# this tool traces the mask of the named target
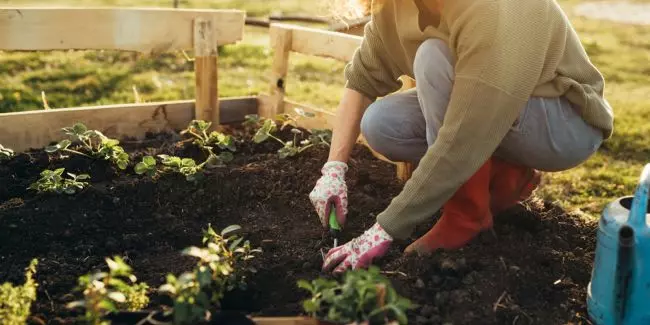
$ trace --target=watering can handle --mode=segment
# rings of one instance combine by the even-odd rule
[[[630,213],[630,223],[637,226],[642,227],[646,225],[646,217],[648,206],[648,195],[650,188],[650,164],[646,164],[641,174],[640,181],[634,196],[632,207]]]

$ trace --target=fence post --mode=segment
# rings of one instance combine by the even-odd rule
[[[195,92],[196,99],[195,114],[195,119],[210,121],[215,128],[219,125],[218,86],[217,61],[218,53],[216,37],[212,21],[201,18],[196,18],[194,24],[195,78],[195,83],[196,87]]]
[[[292,30],[271,24],[270,29],[270,38],[271,46],[274,52],[270,80],[270,84],[271,106],[261,113],[264,117],[273,118],[277,115],[284,112],[284,101],[286,89],[286,79],[289,63],[289,58],[292,46]]]

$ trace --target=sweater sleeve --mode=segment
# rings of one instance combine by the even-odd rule
[[[401,75],[397,66],[392,60],[389,55],[390,49],[384,45],[379,33],[377,22],[378,16],[373,15],[371,20],[364,26],[364,36],[359,48],[356,50],[352,60],[345,68],[346,88],[355,90],[363,94],[370,99],[374,101],[377,97],[381,97],[398,90],[401,86],[401,81],[398,80]]]
[[[456,75],[445,118],[436,140],[428,149],[414,173],[401,192],[377,218],[380,225],[392,236],[399,239],[406,239],[417,225],[430,220],[434,214],[491,156],[514,123],[531,95],[542,71],[550,36],[546,28],[545,11],[540,7],[517,11],[516,1],[477,1],[471,4],[455,17],[451,15],[451,42],[457,55],[455,70]],[[550,1],[537,1],[544,4]]]

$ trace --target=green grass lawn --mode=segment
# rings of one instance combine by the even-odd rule
[[[562,0],[561,4],[566,9],[581,37],[590,56],[606,77],[606,96],[614,108],[616,116],[615,136],[603,146],[601,151],[582,166],[570,171],[548,175],[539,194],[572,210],[581,211],[593,215],[600,213],[604,204],[619,196],[632,194],[642,167],[650,158],[650,70],[650,26],[631,26],[601,21],[592,21],[573,16],[570,10],[580,0]],[[0,53],[0,112],[42,109],[41,92],[45,93],[50,106],[54,108],[133,102],[135,88],[143,101],[151,101],[192,98],[194,90],[193,65],[180,53],[171,53],[154,57],[129,53],[80,51],[76,52],[27,53]],[[220,97],[255,95],[267,91],[269,84],[270,54],[265,28],[247,27],[245,39],[242,43],[223,47],[220,56]],[[292,54],[287,90],[289,98],[331,109],[336,105],[343,86],[343,63]],[[264,16],[275,12],[327,14],[320,2],[301,0],[181,0],[181,7],[246,9],[249,16]],[[146,6],[171,7],[172,0],[70,0],[64,1],[0,0],[0,5],[18,6],[24,5],[115,6]]]

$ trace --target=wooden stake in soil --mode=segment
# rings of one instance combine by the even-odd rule
[[[264,111],[260,112],[262,116],[273,119],[276,115],[284,112],[284,103],[286,84],[286,79],[289,62],[289,58],[292,46],[292,29],[281,28],[272,24],[270,28],[271,47],[274,51],[270,81],[271,106]]]
[[[196,18],[194,24],[194,41],[195,61],[194,59],[196,88],[195,93],[196,98],[195,115],[195,119],[203,120],[212,122],[214,128],[220,124],[219,118],[218,91],[217,56],[218,56],[217,43],[213,21],[202,18]]]

